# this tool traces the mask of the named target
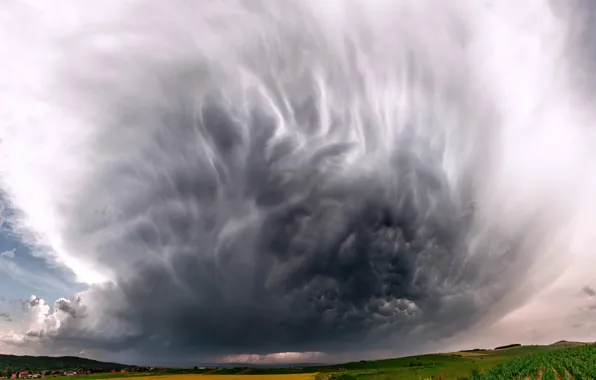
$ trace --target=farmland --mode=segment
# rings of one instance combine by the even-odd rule
[[[344,380],[361,379],[374,380],[397,379],[411,380],[430,379],[452,380],[465,378],[473,374],[487,373],[501,364],[515,359],[538,354],[546,354],[552,352],[557,352],[567,349],[563,346],[548,345],[550,346],[523,346],[497,350],[471,350],[460,352],[426,355],[385,360],[344,364],[340,367],[347,369],[345,373],[325,374],[331,380]]]
[[[474,380],[521,379],[542,379],[546,380],[565,379],[596,379],[596,346],[592,345],[585,345],[587,346],[566,349],[547,353],[541,353],[523,357],[503,363],[487,373],[471,376],[467,379]]]
[[[241,375],[219,375],[197,374],[188,374],[186,375],[154,376],[150,380],[248,380],[307,380],[314,379],[315,374],[288,374],[274,375],[276,374],[268,375],[253,375],[249,376]]]
[[[223,367],[161,368],[143,372],[134,370],[142,368],[129,368],[127,372],[80,374],[73,376],[46,376],[53,380],[102,380],[124,378],[149,377],[153,380],[232,380],[236,379],[259,380],[350,380],[358,379],[377,380],[393,379],[416,380],[448,380],[539,379],[543,380],[596,379],[596,346],[583,343],[562,341],[548,346],[531,346],[509,345],[492,349],[478,349],[447,353],[421,355],[391,359],[370,361],[360,361],[335,365],[315,366],[296,366],[272,368],[256,367]]]
[[[125,379],[144,377],[151,380],[315,380],[318,374],[316,373],[306,373],[302,374],[254,374],[250,375],[242,374],[176,374],[166,375],[138,374],[121,376],[117,373],[116,376],[111,376],[107,373],[105,376],[97,377],[92,376],[88,377],[81,376],[75,377],[59,377],[53,379],[62,380],[76,380],[96,378],[99,379],[110,379],[114,378]]]

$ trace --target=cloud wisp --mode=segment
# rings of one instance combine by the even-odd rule
[[[11,259],[15,258],[15,250],[13,249],[14,250],[5,251],[0,253],[0,258],[4,258]]]
[[[280,353],[342,354],[380,351],[406,352],[477,326],[492,323],[524,303],[575,261],[574,242],[587,240],[596,183],[588,178],[596,161],[593,134],[586,130],[586,109],[559,62],[569,43],[566,19],[542,1],[505,1],[489,6],[475,2],[393,1],[300,2],[180,1],[167,2],[67,2],[41,10],[16,2],[4,6],[24,21],[5,27],[16,52],[2,66],[11,76],[0,83],[1,104],[11,111],[0,119],[0,186],[19,211],[19,227],[47,250],[49,259],[69,268],[90,288],[71,299],[59,299],[51,309],[43,300],[32,299],[26,329],[9,337],[19,343],[43,349],[68,346],[77,349],[133,350],[144,358],[165,357],[275,358]]]

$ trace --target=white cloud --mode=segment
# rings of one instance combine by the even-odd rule
[[[71,301],[63,299],[58,300],[52,309],[44,300],[32,295],[29,300],[27,312],[24,319],[17,324],[11,326],[12,330],[0,336],[0,341],[7,343],[22,343],[30,341],[35,341],[46,337],[50,337],[58,331],[64,321],[73,315],[68,313],[68,305],[71,305]],[[73,301],[72,305],[75,306]]]
[[[11,259],[15,257],[15,249],[12,250],[3,252],[0,253],[0,257],[8,258]]]

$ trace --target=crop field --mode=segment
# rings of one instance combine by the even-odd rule
[[[475,350],[445,354],[425,355],[418,357],[412,357],[342,365],[347,371],[339,373],[328,373],[322,372],[317,375],[317,379],[340,380],[353,380],[357,379],[376,380],[401,379],[406,380],[458,380],[463,379],[470,380],[549,379],[595,379],[594,372],[590,372],[594,366],[590,361],[596,361],[596,346],[582,346],[575,348],[570,348],[562,346],[523,346],[501,350]]]
[[[85,380],[130,379],[146,376],[152,380],[341,380],[363,379],[368,380],[387,380],[391,379],[414,380],[503,380],[508,379],[541,380],[596,379],[596,345],[579,344],[557,344],[546,346],[522,346],[490,350],[474,350],[437,354],[431,354],[382,360],[353,362],[335,365],[313,367],[271,368],[208,368],[189,373],[190,369],[171,369],[166,373],[108,373],[68,377],[52,377],[51,380]]]
[[[157,376],[151,377],[151,380],[155,379],[162,380],[248,380],[246,379],[255,380],[310,380],[315,378],[315,374],[277,374],[255,375],[244,375],[240,374],[230,375],[220,375],[198,374],[191,374],[187,375]]]
[[[255,375],[245,375],[241,374],[225,375],[199,374],[168,375],[164,376],[150,376],[151,380],[248,380],[311,380],[315,378],[316,374],[311,373],[309,374],[277,374]]]
[[[571,348],[553,352],[536,354],[519,358],[506,362],[483,374],[476,374],[467,378],[471,380],[526,379],[556,380],[561,379],[596,379],[596,346],[592,345],[588,345],[581,347]]]

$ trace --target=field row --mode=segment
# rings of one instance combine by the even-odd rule
[[[541,353],[523,357],[503,363],[487,373],[481,374],[474,374],[467,378],[469,380],[491,380],[514,379],[534,379],[551,380],[562,379],[566,380],[575,379],[596,379],[596,345],[586,345],[579,347],[572,348],[546,353]]]

